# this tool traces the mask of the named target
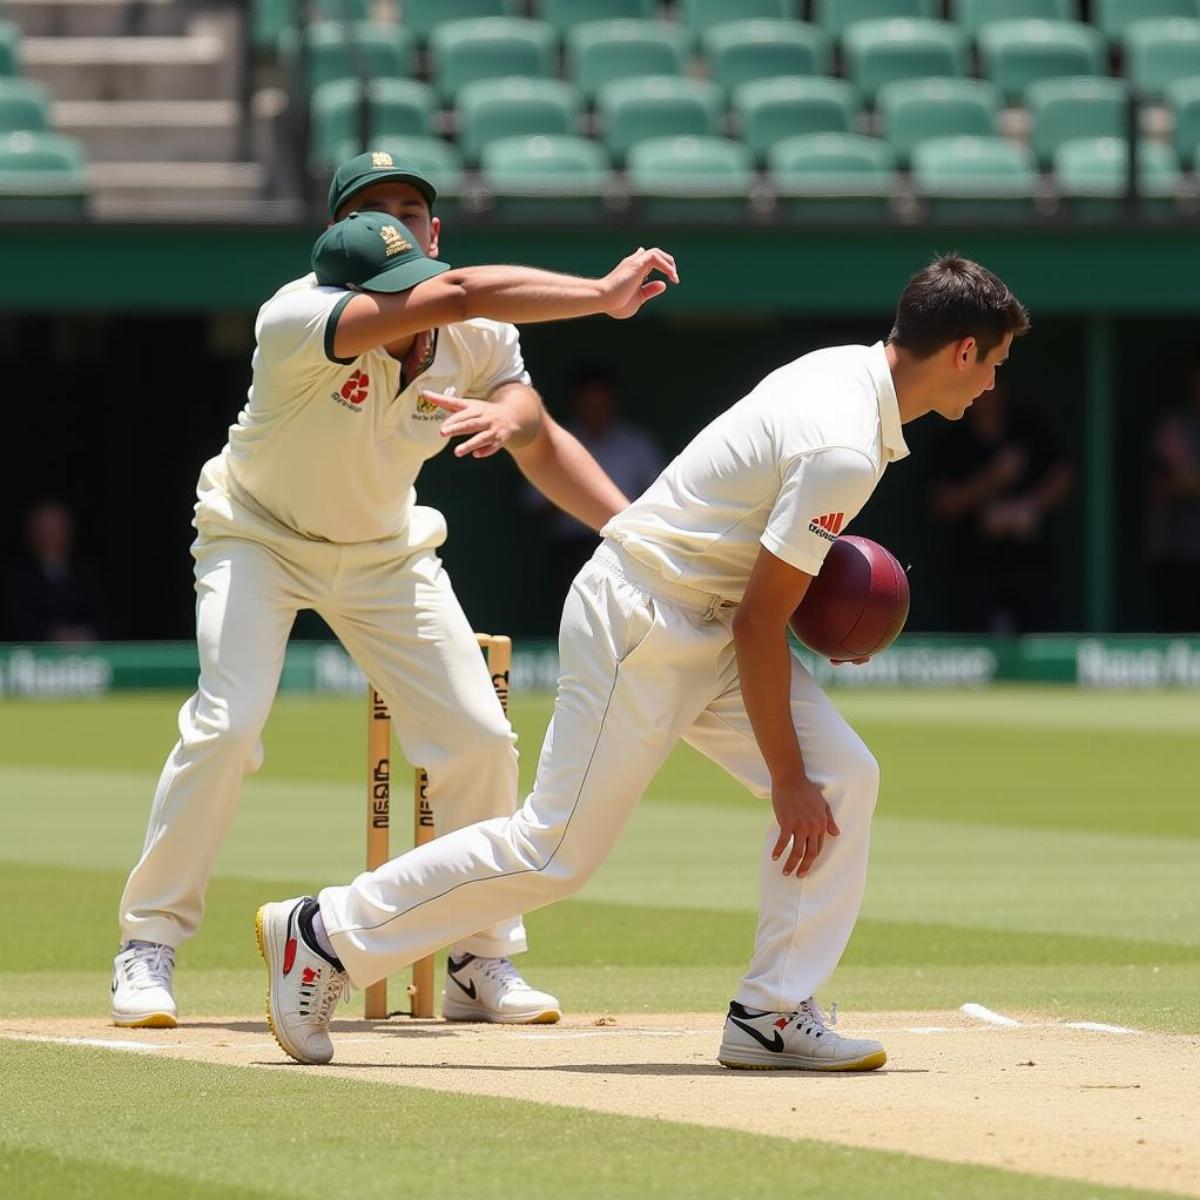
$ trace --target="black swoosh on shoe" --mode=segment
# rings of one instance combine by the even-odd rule
[[[727,1018],[736,1026],[749,1035],[767,1050],[778,1053],[784,1051],[784,1042],[778,1030],[773,1030],[773,1040],[769,1039],[756,1028],[731,1015]]]

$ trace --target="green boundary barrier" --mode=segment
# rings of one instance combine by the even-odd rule
[[[983,688],[1002,682],[1046,683],[1091,688],[1150,689],[1200,689],[1200,637],[1036,635],[1019,638],[965,638],[911,635],[864,666],[837,668],[801,649],[800,656],[822,684],[834,688]],[[103,696],[121,690],[187,690],[193,688],[198,670],[195,645],[184,642],[81,644],[0,645],[0,699]],[[288,648],[280,688],[291,693],[352,694],[364,691],[365,679],[340,645],[330,642],[294,642]],[[559,669],[555,642],[530,640],[514,647],[512,687],[519,692],[553,690]]]

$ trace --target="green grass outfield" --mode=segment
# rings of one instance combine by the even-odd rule
[[[1194,696],[999,689],[985,693],[838,693],[837,701],[880,758],[884,779],[863,919],[825,998],[858,1010],[955,1008],[966,1001],[1171,1032],[1200,1030],[1200,705]],[[457,1196],[755,1196],[789,1194],[838,1196],[1073,1197],[1133,1194],[976,1168],[483,1098],[459,1098],[290,1073],[286,1076],[0,1041],[0,1195],[298,1196],[332,1187],[387,1192],[442,1176],[447,1155],[461,1172],[452,1190]],[[178,696],[125,695],[98,702],[2,702],[0,717],[0,1016],[104,1016],[119,890],[139,848],[156,772],[173,739]],[[685,747],[664,768],[616,852],[579,897],[532,915],[527,973],[575,1010],[718,1011],[728,1001],[748,953],[754,925],[756,855],[770,811]],[[241,812],[219,862],[203,932],[181,952],[177,994],[186,1015],[260,1011],[263,978],[250,930],[256,904],[346,878],[362,868],[364,701],[283,698],[266,732],[266,767],[248,782]],[[549,712],[548,697],[514,697],[527,780]],[[316,1144],[303,1137],[300,1124],[345,1132]],[[406,776],[397,773],[396,825],[407,811]],[[363,1121],[358,1114],[383,1105],[396,1119]],[[470,1154],[444,1132],[470,1128]],[[686,1188],[669,1164],[689,1162]],[[367,1127],[370,1144],[348,1135]]]

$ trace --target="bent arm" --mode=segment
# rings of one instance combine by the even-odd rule
[[[579,441],[543,410],[539,430],[527,444],[519,446],[510,444],[508,448],[523,475],[544,496],[560,509],[597,531],[614,515],[628,506],[628,500]]]

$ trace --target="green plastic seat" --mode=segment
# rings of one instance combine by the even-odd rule
[[[740,143],[717,137],[670,137],[642,141],[632,147],[628,156],[627,179],[632,196],[637,200],[640,213],[650,219],[677,220],[731,220],[746,213],[753,177],[750,151]]]
[[[49,110],[50,98],[46,88],[35,81],[19,77],[15,78],[0,78],[0,133],[24,130],[25,131],[44,132],[50,128]]]
[[[603,85],[617,79],[653,75],[681,75],[684,67],[686,36],[680,28],[650,21],[619,20],[592,22],[576,27],[567,36],[569,77],[590,101]]]
[[[536,136],[507,138],[489,143],[484,149],[482,159],[483,180],[492,196],[495,209],[500,215],[521,219],[576,221],[583,218],[600,216],[603,209],[603,199],[611,178],[607,156],[599,142],[582,137],[565,135],[554,136]]]
[[[785,137],[814,133],[847,133],[851,131],[858,106],[858,97],[852,86],[841,79],[781,77],[754,81],[744,84],[734,92],[732,107],[743,139],[758,159],[763,159],[774,145]]]
[[[597,100],[597,112],[601,119],[606,147],[616,160],[623,160],[630,147],[643,140],[673,136],[713,136],[719,133],[723,102],[721,90],[709,81],[669,76],[652,76],[614,81],[602,87]]]
[[[951,0],[950,10],[951,18],[963,27],[974,38],[985,26],[1005,20],[1029,19],[1078,21],[1080,17],[1080,0]]]
[[[463,175],[461,159],[455,147],[437,138],[393,135],[382,137],[373,142],[369,149],[390,154],[395,162],[409,164],[430,179],[438,190],[436,209],[439,213],[452,210],[462,189]],[[360,152],[359,142],[355,139],[338,148],[336,159],[341,161]]]
[[[556,79],[505,78],[493,80],[482,80],[465,86],[458,94],[456,108],[459,145],[468,163],[478,162],[483,149],[492,142],[503,139],[534,135],[568,135],[576,133],[582,106],[581,96],[573,86]]]
[[[1093,26],[1076,22],[1030,20],[1001,22],[989,25],[980,33],[978,41],[983,75],[995,82],[1008,100],[1019,101],[1029,85],[1040,79],[1062,77],[1103,75],[1106,69],[1107,53],[1103,37]]]
[[[426,42],[435,27],[446,22],[487,17],[504,17],[517,15],[519,11],[517,0],[402,0],[402,22],[415,36],[422,43]]]
[[[709,29],[702,39],[703,49],[709,61],[711,77],[726,90],[731,90],[751,80],[781,76],[825,75],[829,73],[830,59],[828,39],[817,27],[797,21],[757,19],[722,23]]]
[[[534,12],[538,18],[551,24],[561,36],[579,25],[594,21],[621,19],[651,19],[655,14],[655,0],[536,0]]]
[[[1025,97],[1033,125],[1032,146],[1038,161],[1049,165],[1060,145],[1072,140],[1099,137],[1124,137],[1127,131],[1129,97],[1127,87],[1123,80],[1106,77],[1044,79],[1029,86]]]
[[[957,26],[947,22],[920,19],[864,20],[851,26],[842,41],[847,75],[869,101],[873,101],[879,87],[896,80],[929,77],[951,77],[965,75],[967,63],[967,41],[965,33]]]
[[[681,15],[685,27],[693,37],[699,38],[712,27],[731,21],[762,19],[787,20],[795,19],[801,16],[799,0],[682,0]]]
[[[1165,89],[1165,99],[1174,119],[1174,143],[1180,160],[1191,163],[1200,144],[1200,76],[1177,80]]]
[[[303,0],[294,0],[299,16],[310,15],[320,20],[339,21],[343,20],[362,21],[372,21],[371,0]]]
[[[1092,0],[1093,19],[1107,38],[1114,44],[1120,43],[1128,26],[1135,22],[1148,19],[1179,17],[1193,18],[1200,17],[1200,0]]]
[[[930,215],[939,219],[1025,219],[1030,215],[1038,177],[1032,153],[1026,148],[997,137],[949,137],[919,143],[912,151],[912,182],[915,193],[925,201]]]
[[[1168,86],[1181,79],[1200,75],[1200,19],[1175,18],[1138,21],[1127,26],[1124,36],[1126,72],[1135,91],[1147,98],[1160,98]]]
[[[253,0],[251,15],[251,35],[255,49],[261,52],[275,49],[284,31],[294,26],[297,21],[298,0]]]
[[[881,130],[902,164],[907,165],[915,144],[931,139],[963,135],[989,137],[997,134],[1000,97],[996,88],[988,82],[972,79],[947,78],[897,81],[881,88],[877,97],[877,109]]]
[[[1128,141],[1124,138],[1086,138],[1064,143],[1054,155],[1055,182],[1065,208],[1077,215],[1096,219],[1113,220],[1123,215],[1128,172]],[[1160,218],[1174,214],[1181,175],[1174,149],[1162,142],[1143,140],[1138,145],[1138,178],[1141,197],[1139,208],[1144,216]]]
[[[372,78],[403,78],[409,75],[412,46],[412,35],[400,27],[385,27],[365,22],[342,24],[335,22],[316,22],[306,26],[302,34],[296,29],[288,29],[280,36],[280,56],[295,78],[303,79],[310,95],[323,86],[334,81],[358,78],[360,66],[365,67]]]
[[[431,87],[417,81],[378,78],[367,84],[368,122],[368,142],[373,144],[382,137],[396,135],[425,137],[432,135],[435,100]],[[311,156],[314,166],[320,169],[337,165],[335,156],[345,144],[361,139],[362,100],[363,90],[358,80],[342,80],[327,84],[318,89],[312,100],[310,134]]]
[[[840,40],[850,26],[863,21],[904,18],[934,18],[940,16],[941,10],[935,0],[812,0],[812,20],[833,39]]]
[[[21,63],[20,50],[21,34],[19,28],[12,22],[0,20],[0,77],[19,75],[21,71]]]
[[[85,216],[89,191],[84,150],[76,139],[50,132],[18,131],[0,136],[0,213],[7,216],[27,213],[31,216],[78,217]]]
[[[890,147],[880,139],[849,133],[819,133],[790,136],[777,142],[768,153],[769,178],[775,191],[777,215],[808,219],[846,220],[851,217],[883,219],[887,216],[895,183],[895,156]]]
[[[493,17],[455,21],[437,25],[429,36],[435,86],[442,98],[448,101],[466,84],[480,80],[504,77],[548,77],[552,71],[557,38],[552,28],[543,22],[511,17]]]

